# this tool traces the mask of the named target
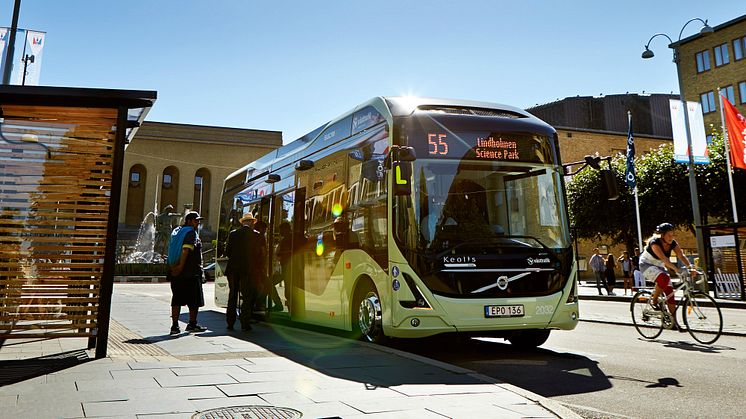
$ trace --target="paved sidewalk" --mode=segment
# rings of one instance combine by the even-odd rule
[[[90,360],[91,352],[80,350],[87,343],[79,338],[29,342],[7,341],[0,351],[0,418],[32,417],[37,418],[109,417],[124,418],[191,418],[196,412],[243,405],[249,417],[291,417],[294,412],[304,418],[462,418],[579,417],[557,403],[516,387],[464,369],[384,347],[282,326],[258,323],[250,333],[226,331],[221,310],[202,310],[199,321],[210,329],[202,334],[169,336],[169,303],[155,297],[118,292],[115,285],[108,359]]]

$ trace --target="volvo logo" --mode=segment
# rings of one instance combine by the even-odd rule
[[[507,289],[509,282],[508,277],[506,276],[500,276],[497,280],[496,285],[497,283],[498,288],[503,291]]]
[[[548,258],[533,258],[529,257],[527,260],[528,265],[540,264],[541,263],[547,264],[550,263],[550,259]]]

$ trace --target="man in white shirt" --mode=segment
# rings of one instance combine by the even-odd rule
[[[603,281],[603,288],[608,290],[605,279],[605,271],[606,267],[604,258],[599,253],[599,248],[593,248],[594,253],[589,260],[589,264],[594,274],[599,295],[603,295],[601,289]]]

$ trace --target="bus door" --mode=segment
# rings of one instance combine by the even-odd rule
[[[346,154],[339,153],[320,160],[316,163],[316,169],[305,178],[307,185],[303,213],[306,217],[303,235],[309,240],[304,250],[303,279],[304,300],[306,321],[331,327],[336,327],[345,320],[342,310],[343,264],[340,260],[344,249],[338,244],[333,225],[335,220],[342,214],[346,197]]]
[[[291,280],[293,235],[294,191],[274,195],[273,199],[269,238],[270,260],[270,296],[270,303],[276,304],[279,300],[280,304],[272,310],[288,312],[290,305]]]

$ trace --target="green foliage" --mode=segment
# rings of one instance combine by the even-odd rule
[[[607,201],[599,171],[587,168],[576,175],[568,182],[567,191],[570,220],[579,239],[599,239],[603,236],[610,245],[625,244],[630,251],[637,241],[634,195],[624,182],[626,159],[624,155],[618,154],[612,158],[611,164],[620,194],[616,201]],[[644,239],[652,234],[656,225],[663,222],[669,222],[679,227],[694,231],[688,171],[688,165],[674,162],[673,144],[665,144],[635,159],[642,234]],[[707,224],[733,222],[722,135],[716,135],[709,147],[710,165],[695,165],[700,212]],[[734,187],[738,209],[746,209],[746,170],[735,170],[733,177]]]

